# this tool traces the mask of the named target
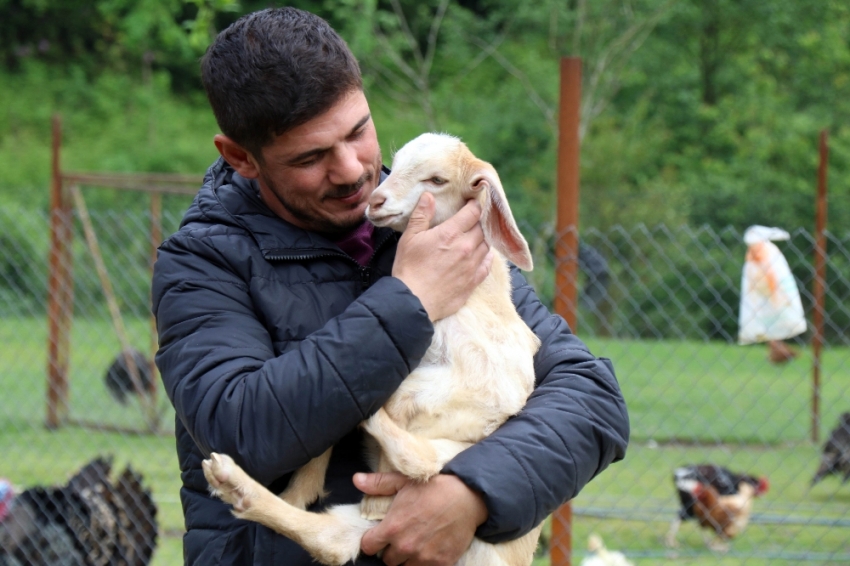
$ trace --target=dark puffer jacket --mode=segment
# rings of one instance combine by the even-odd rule
[[[283,491],[293,471],[335,445],[326,483],[331,495],[319,505],[356,502],[361,496],[350,480],[354,472],[366,470],[357,424],[377,410],[418,363],[428,347],[434,330],[420,302],[401,281],[390,276],[398,235],[383,229],[376,230],[376,252],[365,269],[327,239],[292,226],[275,215],[261,202],[254,183],[240,177],[221,159],[212,166],[179,231],[161,245],[153,278],[153,305],[161,346],[156,358],[168,395],[176,409],[177,448],[183,483],[181,498],[185,514],[184,561],[199,565],[238,564],[303,566],[314,563],[299,546],[263,527],[233,518],[228,506],[209,496],[200,461],[211,451],[227,453],[252,476],[275,492]],[[513,271],[514,301],[521,316],[544,342],[534,361],[538,384],[524,411],[486,439],[457,456],[445,469],[484,495],[490,516],[476,534],[490,543],[515,538],[531,529],[608,465],[624,457],[629,431],[625,405],[608,359],[595,358],[559,317],[550,315],[517,269]],[[364,557],[357,564],[382,564],[376,558]]]

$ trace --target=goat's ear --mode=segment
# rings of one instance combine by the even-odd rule
[[[476,195],[486,190],[486,197],[480,200],[483,209],[481,218],[481,222],[485,237],[489,244],[509,260],[523,270],[529,271],[533,269],[533,263],[528,244],[520,232],[513,217],[500,181],[494,169],[488,165],[478,169],[472,174],[469,185],[472,193]]]

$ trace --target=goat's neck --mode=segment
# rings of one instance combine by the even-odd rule
[[[465,304],[465,311],[471,310],[484,316],[484,312],[498,317],[502,317],[507,321],[516,317],[516,311],[511,299],[511,283],[510,274],[507,262],[502,255],[496,252],[490,272],[483,282],[476,287]]]

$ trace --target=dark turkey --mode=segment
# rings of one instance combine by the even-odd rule
[[[104,377],[105,384],[111,396],[122,405],[126,404],[128,395],[150,395],[152,379],[150,361],[143,353],[135,349],[129,349],[119,353],[112,361]],[[137,379],[134,381],[128,360],[135,366]]]
[[[828,475],[841,475],[844,483],[850,479],[850,413],[843,413],[840,418],[838,426],[832,430],[823,448],[819,467],[811,482],[811,487]]]
[[[156,508],[149,490],[143,486],[141,476],[128,466],[115,481],[110,481],[111,459],[97,458],[86,465],[63,487],[35,487],[25,490],[6,505],[5,516],[0,517],[0,566],[143,566],[150,562],[157,540]]]

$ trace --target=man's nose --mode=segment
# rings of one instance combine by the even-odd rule
[[[364,173],[364,168],[358,157],[357,151],[354,147],[347,145],[343,145],[334,154],[334,161],[328,173],[328,177],[330,182],[336,185],[343,185],[354,184],[358,182]]]

